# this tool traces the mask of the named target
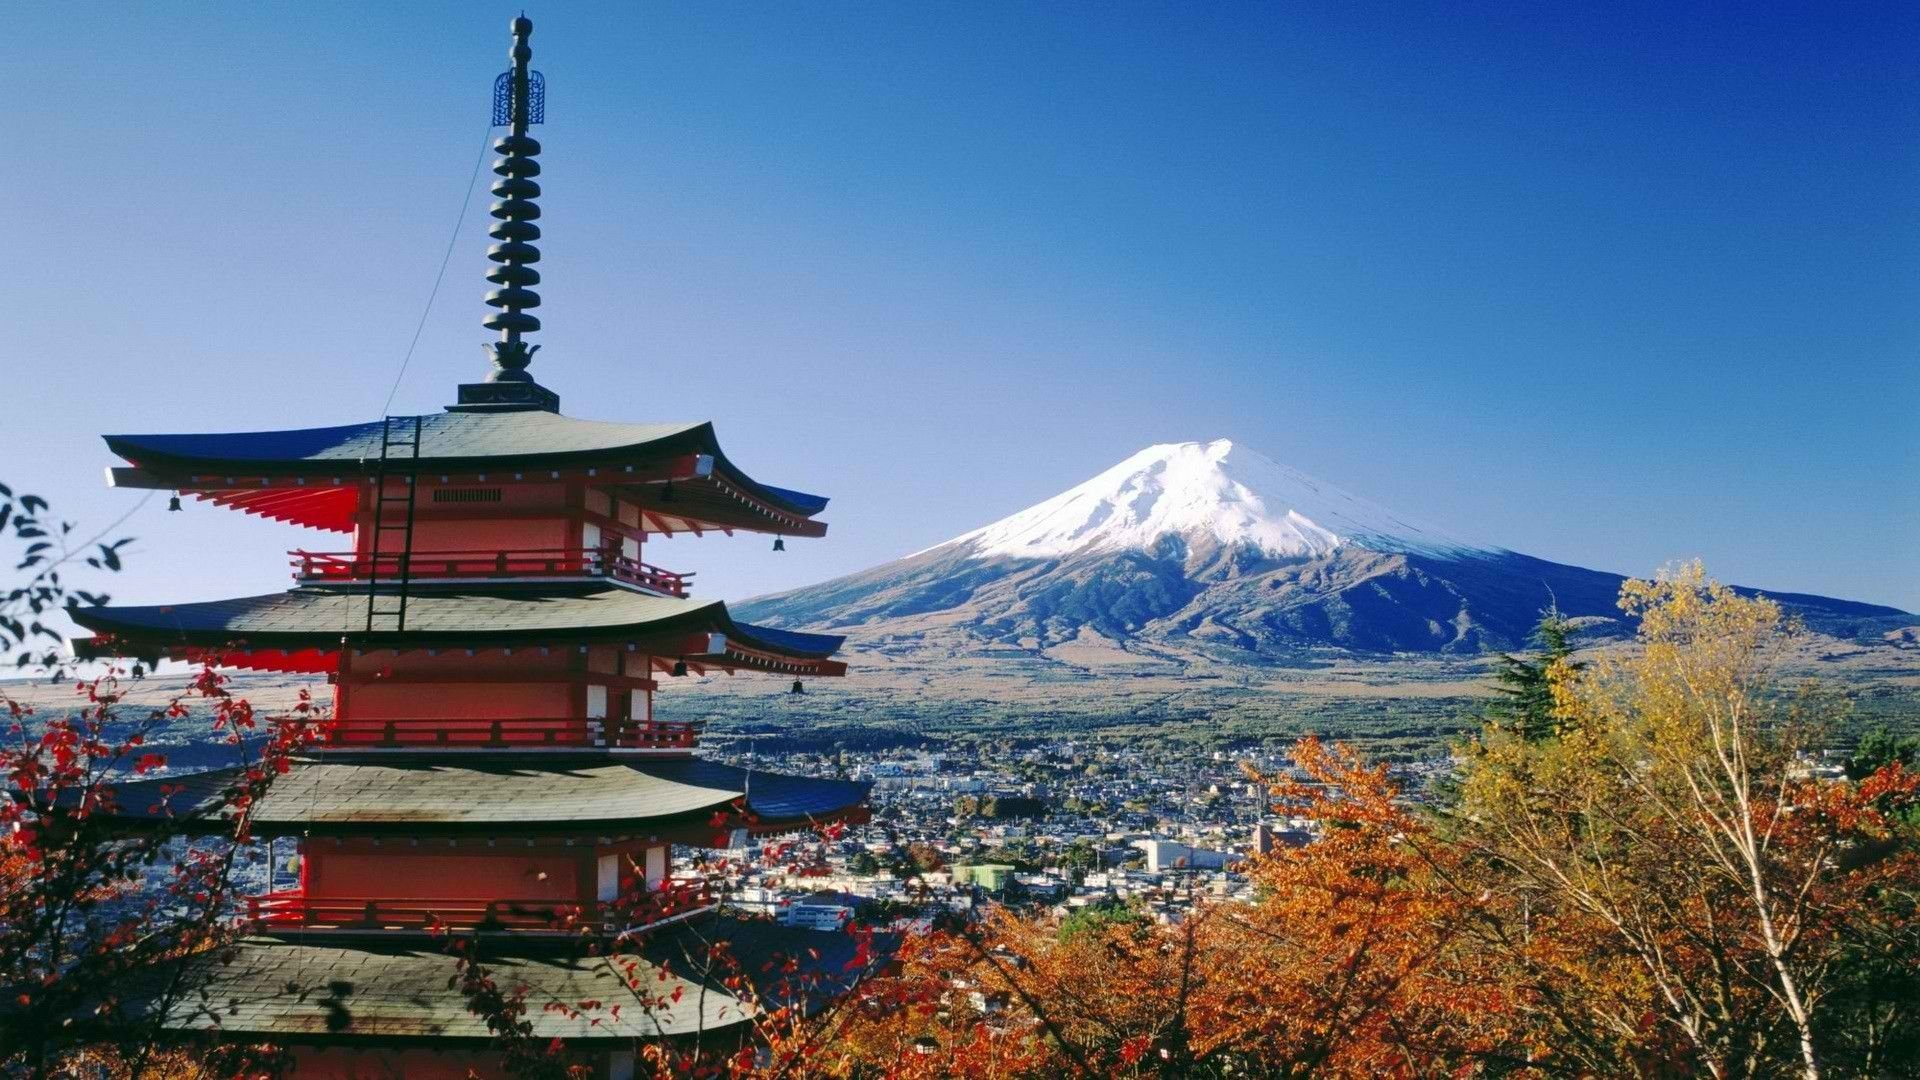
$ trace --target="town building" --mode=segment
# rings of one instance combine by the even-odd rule
[[[1136,840],[1134,846],[1146,853],[1146,866],[1149,872],[1158,873],[1174,870],[1222,869],[1242,857],[1230,852],[1197,847],[1191,844],[1155,839]]]
[[[955,884],[969,884],[991,892],[1003,892],[1015,875],[1016,867],[1006,864],[980,863],[968,865],[959,865],[952,868],[952,878]]]

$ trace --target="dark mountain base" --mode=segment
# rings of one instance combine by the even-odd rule
[[[940,549],[825,584],[740,604],[742,617],[774,625],[848,631],[869,640],[929,631],[962,631],[977,640],[1044,649],[1093,633],[1117,642],[1194,647],[1256,655],[1327,646],[1367,653],[1436,653],[1464,655],[1521,648],[1549,606],[1580,622],[1590,637],[1624,636],[1632,630],[1616,603],[1624,577],[1505,552],[1465,554],[1455,557],[1376,552],[1349,546],[1319,557],[1276,561],[1246,549],[1192,550],[1172,539],[1151,552],[1093,553],[1066,560],[973,559],[963,549]],[[1845,640],[1872,641],[1915,623],[1915,617],[1888,607],[1799,594],[1773,595],[1812,630]]]

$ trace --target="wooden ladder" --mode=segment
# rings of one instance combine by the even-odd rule
[[[415,519],[418,467],[421,450],[422,416],[385,416],[383,423],[381,450],[373,481],[375,495],[367,586],[366,633],[405,631]],[[398,589],[384,597],[380,591],[382,555],[391,548],[384,542],[388,533],[399,533],[396,563]],[[387,477],[397,472],[404,481],[404,494],[388,494]],[[401,520],[391,524],[389,518],[397,513]]]

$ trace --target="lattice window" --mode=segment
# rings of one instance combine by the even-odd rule
[[[432,491],[431,502],[456,504],[469,503],[498,503],[502,501],[502,487],[490,488],[439,488]]]

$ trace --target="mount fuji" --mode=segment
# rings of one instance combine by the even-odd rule
[[[871,648],[1009,648],[1034,653],[1078,643],[1160,656],[1201,653],[1216,661],[1257,660],[1328,647],[1358,653],[1474,654],[1523,646],[1544,609],[1554,606],[1601,637],[1628,632],[1616,603],[1622,576],[1543,560],[1413,521],[1224,439],[1150,446],[1087,481],[1030,508],[899,560],[849,576],[739,605],[743,617],[775,625],[840,631]],[[1816,631],[1865,641],[1912,624],[1915,617],[1889,607],[1797,594],[1771,594]]]

